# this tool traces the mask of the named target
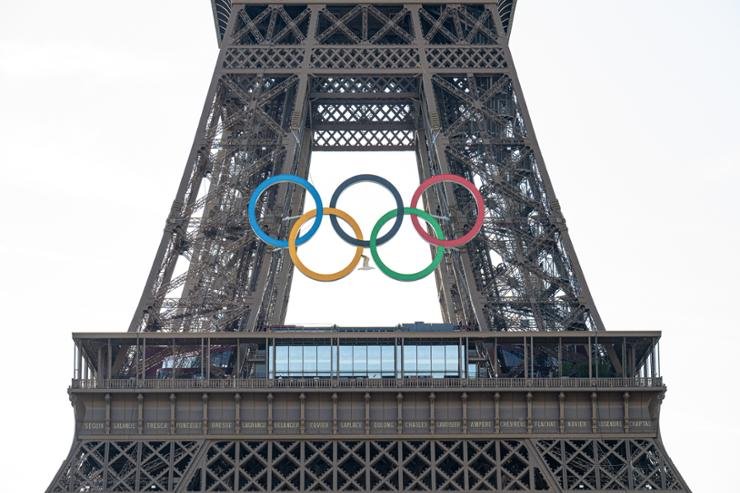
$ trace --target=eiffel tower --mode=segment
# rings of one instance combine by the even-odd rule
[[[344,2],[340,0],[212,0],[220,51],[196,137],[141,299],[127,333],[74,333],[75,365],[69,393],[75,416],[75,437],[69,454],[48,488],[48,492],[423,491],[690,491],[661,444],[658,413],[666,388],[660,374],[658,332],[606,332],[587,287],[539,150],[508,45],[516,0]],[[312,151],[415,151],[420,178],[454,173],[474,183],[484,198],[485,211],[479,211],[469,193],[452,185],[436,186],[425,195],[425,209],[443,218],[446,237],[460,236],[484,213],[483,230],[465,247],[448,250],[435,275],[444,323],[372,327],[299,328],[283,326],[294,267],[287,252],[261,243],[249,226],[246,203],[260,182],[280,173],[307,176]],[[291,218],[302,212],[304,193],[301,188],[280,184],[261,195],[260,225],[277,237],[287,238]]]

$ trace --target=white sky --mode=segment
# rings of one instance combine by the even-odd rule
[[[740,143],[738,137],[739,91],[740,3],[734,0],[574,1],[520,0],[511,44],[540,143],[586,277],[608,330],[663,330],[662,367],[669,389],[663,408],[662,433],[670,455],[694,491],[735,491],[740,425],[737,416],[738,283]],[[0,490],[37,493],[46,487],[69,450],[74,420],[66,395],[72,364],[71,331],[125,331],[136,306],[188,153],[217,54],[209,1],[103,2],[94,0],[17,2],[0,2],[0,244],[0,300],[5,334],[0,373],[5,379],[0,415],[5,428],[0,454]],[[297,274],[288,319],[297,322],[392,323],[440,319],[431,283],[400,285],[385,280],[377,271],[355,273],[343,284],[318,286]],[[328,200],[335,183],[361,169],[374,170],[412,192],[415,166],[412,156],[323,155],[315,155],[312,177]],[[394,266],[403,268],[403,254],[425,248],[410,234],[386,250]],[[381,200],[362,224],[365,230],[376,213],[393,207],[385,193],[367,185],[366,191]],[[338,242],[323,227],[320,235],[328,242]],[[308,263],[319,245],[304,249]]]

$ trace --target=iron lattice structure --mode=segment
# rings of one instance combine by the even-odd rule
[[[531,491],[611,490],[689,491],[664,450],[659,437],[658,412],[665,388],[657,370],[657,334],[645,334],[645,344],[598,342],[607,337],[580,268],[534,134],[508,45],[515,0],[356,3],[331,0],[276,1],[212,0],[220,52],[195,139],[155,260],[127,335],[77,342],[75,376],[70,392],[76,416],[76,440],[67,459],[49,488],[51,492],[126,491]],[[442,173],[456,173],[475,183],[485,198],[486,210],[478,211],[468,193],[445,185],[425,195],[426,209],[443,218],[447,237],[463,234],[479,213],[485,214],[483,232],[462,249],[449,251],[435,275],[444,321],[462,333],[508,333],[522,339],[521,372],[504,370],[512,350],[503,343],[460,340],[460,373],[432,384],[422,377],[402,375],[377,384],[332,373],[324,380],[288,382],[268,373],[270,346],[244,340],[210,340],[224,334],[269,334],[284,323],[293,270],[287,251],[268,248],[251,232],[246,211],[251,191],[267,177],[285,173],[307,176],[312,151],[410,150],[416,153],[420,179]],[[266,232],[283,238],[303,204],[303,191],[289,186],[271,187],[260,200],[257,216]],[[538,335],[576,333],[582,340],[539,346]],[[198,376],[177,377],[179,365],[188,358],[201,366]],[[200,349],[189,340],[183,334],[200,335]],[[401,331],[386,335],[397,343],[406,337]],[[485,375],[466,371],[467,364],[485,370]],[[338,336],[321,335],[339,346]]]
[[[507,43],[513,3],[342,4],[278,3],[261,5],[215,2],[222,48],[197,136],[150,275],[130,331],[232,330],[243,331],[283,323],[293,267],[285,251],[273,252],[255,237],[248,225],[245,208],[251,190],[266,177],[280,173],[307,175],[311,151],[416,150],[421,178],[452,171],[478,184],[487,202],[484,234],[462,251],[452,253],[436,276],[445,320],[481,330],[600,330],[602,325],[582,275],[532,131]],[[265,230],[284,235],[290,224],[281,221],[302,209],[302,191],[269,190],[259,217]],[[427,197],[432,210],[463,230],[476,215],[474,202],[464,192],[440,191]]]

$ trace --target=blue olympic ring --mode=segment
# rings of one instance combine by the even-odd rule
[[[316,188],[303,178],[294,175],[286,174],[271,177],[261,183],[255,190],[250,199],[248,206],[248,215],[250,224],[254,232],[261,240],[270,245],[277,248],[288,248],[288,241],[274,238],[268,235],[259,225],[256,215],[256,207],[259,197],[271,186],[278,183],[283,183],[287,182],[296,184],[306,189],[312,197],[316,206],[316,218],[313,224],[307,233],[296,240],[296,245],[301,245],[309,241],[318,230],[320,226],[323,216],[323,206],[321,198]]]

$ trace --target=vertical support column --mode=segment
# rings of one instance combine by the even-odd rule
[[[623,394],[623,425],[625,434],[630,432],[629,404],[630,398],[629,391]]]
[[[434,273],[435,277],[438,300],[439,301],[444,323],[457,323],[457,316],[453,295],[450,291],[449,278],[441,269],[436,269]],[[416,146],[416,154],[418,172],[420,177],[428,177],[432,175],[432,165],[429,161],[431,152],[427,144],[426,137],[422,130],[417,131]]]
[[[338,415],[337,404],[338,396],[335,392],[331,395],[332,405],[332,435],[336,435],[338,431],[338,419],[337,421]]]
[[[398,488],[399,493],[404,492],[403,479],[403,444],[402,440],[396,440],[396,458],[398,466],[397,478],[398,478]]]
[[[400,337],[400,346],[398,344],[399,338],[396,339],[396,344],[394,349],[395,353],[396,367],[397,365],[396,373],[396,377],[401,379],[405,379],[405,339]],[[401,351],[399,353],[399,346]]]
[[[270,436],[273,432],[273,397],[272,393],[269,393],[266,398],[267,400],[267,432]]]
[[[370,440],[364,440],[364,456],[365,462],[368,466],[365,469],[365,491],[371,492],[371,469],[370,465],[373,459],[370,452]]]
[[[430,419],[429,425],[430,433],[434,434],[436,431],[435,408],[436,395],[433,392],[429,394]]]
[[[304,393],[300,393],[298,397],[299,397],[299,404],[300,408],[299,413],[299,431],[302,436],[305,432],[305,401],[306,397]]]
[[[95,372],[96,383],[98,387],[102,387],[103,383],[104,374],[103,367],[104,369],[103,356],[103,346],[99,346],[97,353],[97,368]]]
[[[176,434],[176,394],[172,393],[169,395],[170,413],[170,434]]]
[[[234,485],[234,489],[239,489],[239,476],[241,471],[240,462],[241,448],[238,441],[234,443],[234,459],[233,478],[232,480]]]
[[[564,392],[560,392],[558,396],[559,406],[559,429],[560,433],[565,433],[565,399],[566,397]]]
[[[277,358],[276,347],[276,340],[273,338],[270,346],[271,348],[270,364],[271,368],[271,379],[277,379],[276,370],[276,362]]]
[[[332,440],[332,445],[332,491],[338,491],[338,474],[336,465],[337,465],[340,458],[338,456],[338,444],[336,440]]]
[[[235,367],[233,371],[232,378],[234,379],[234,383],[236,386],[236,380],[241,378],[242,365],[241,352],[241,348],[242,344],[241,344],[239,339],[235,339],[235,344],[236,352]],[[267,371],[267,367],[266,368]]]
[[[138,434],[143,434],[143,411],[144,399],[143,394],[139,393],[137,396],[137,430]]]
[[[364,426],[365,434],[368,435],[370,434],[370,409],[371,393],[365,393],[364,398]]]
[[[494,408],[495,416],[494,420],[495,424],[495,433],[500,433],[500,400],[501,396],[499,392],[494,393]]]
[[[469,458],[469,452],[468,447],[467,440],[462,440],[463,459],[464,469],[464,491],[470,492],[470,481],[469,472],[470,468],[469,463],[470,463]]]
[[[590,335],[588,338],[588,355],[589,373],[589,377],[590,379],[594,378],[593,367],[593,360],[594,344],[592,341],[592,339]],[[592,385],[594,384],[592,381]]]
[[[403,431],[403,401],[404,397],[402,393],[399,392],[396,396],[397,404],[397,433],[402,435]]]
[[[597,434],[598,430],[598,413],[597,402],[598,396],[596,392],[591,392],[591,418],[592,432]]]
[[[569,484],[568,475],[568,466],[567,468],[568,459],[566,453],[566,440],[560,440],[560,455],[563,474],[563,480],[562,487],[565,488]]]
[[[209,397],[207,393],[202,393],[202,431],[203,435],[208,434],[208,403]]]
[[[212,367],[211,358],[211,340],[209,336],[206,340],[206,379],[210,381],[211,375],[211,365]]]
[[[468,369],[466,364],[468,360],[467,355],[467,339],[460,338],[458,341],[458,373],[460,378],[467,379],[468,377]]]
[[[483,330],[489,330],[483,311],[484,298],[478,291],[473,292],[475,284],[469,256],[465,248],[451,253],[449,259],[444,262],[436,278],[443,292],[447,311],[452,313],[446,318],[455,317],[449,323],[462,323],[469,326],[476,326]],[[438,173],[451,173],[445,150],[448,144],[448,139],[441,129],[437,102],[432,81],[432,70],[428,63],[426,53],[427,43],[424,37],[419,14],[420,4],[410,4],[405,6],[410,10],[414,37],[414,43],[419,55],[423,98],[422,105],[423,114],[427,115],[428,121],[422,122],[429,133],[433,155],[439,168],[437,171],[426,157],[418,156],[419,164],[423,167],[421,177],[424,179]],[[424,199],[427,210],[434,211],[438,208],[454,216],[460,210],[450,184],[444,183],[444,194],[427,193]],[[429,143],[417,147],[418,152],[428,150]],[[427,136],[423,133],[418,140]]]
[[[287,150],[283,164],[278,173],[295,173],[305,178],[308,178],[312,136],[306,125],[309,110],[308,97],[310,79],[309,74],[311,50],[316,43],[316,35],[320,5],[308,5],[310,13],[307,35],[301,46],[304,48],[303,65],[297,72],[298,81],[289,132],[285,142]],[[258,316],[262,316],[268,324],[276,325],[284,322],[291,285],[293,270],[292,262],[286,251],[280,251],[281,263],[272,262],[271,272],[275,266],[277,271],[272,274],[272,279],[263,282],[265,299],[250,315],[249,330],[253,330]],[[289,208],[293,211],[302,211],[303,192],[292,193]],[[278,194],[277,203],[285,203],[287,188],[283,187]],[[256,312],[272,307],[276,313],[259,314]],[[276,287],[274,293],[267,292],[272,286]],[[262,276],[267,276],[269,272],[263,271]],[[274,304],[269,302],[270,297],[275,300]]]
[[[234,401],[235,421],[234,425],[235,433],[238,434],[241,432],[241,396],[239,392],[234,395]]]
[[[497,485],[503,485],[503,478],[502,471],[503,467],[501,467],[502,462],[501,461],[501,440],[497,440],[495,444],[495,451],[496,469]]]
[[[112,370],[112,344],[110,338],[107,341],[107,351],[106,353],[107,365],[106,377],[109,381],[113,379]]]
[[[268,450],[267,467],[266,466],[267,474],[267,483],[266,488],[268,492],[271,492],[273,488],[272,483],[272,473],[274,462],[274,453],[273,440],[268,440],[267,445]]]
[[[558,337],[558,377],[562,378],[564,376],[563,373],[563,350],[562,337]]]
[[[531,434],[533,431],[533,395],[531,392],[527,392],[526,396],[527,410],[526,422],[527,426],[527,432]]]
[[[306,491],[305,484],[306,486],[306,440],[300,440],[298,444],[299,450],[299,491],[302,492]]]
[[[468,395],[465,391],[460,395],[462,403],[462,428],[463,434],[468,434],[468,418],[467,420],[468,412]]]
[[[200,338],[200,356],[199,360],[200,372],[200,376],[201,380],[205,378],[205,366],[206,362],[205,347],[205,342],[204,338]]]
[[[108,434],[112,433],[111,432],[111,393],[106,393],[104,398],[105,404],[105,433]]]
[[[82,355],[81,350],[78,345],[80,343],[76,343],[74,346],[75,355],[76,361],[74,371],[74,377],[79,380],[82,379]]]
[[[621,351],[622,375],[620,375],[624,378],[632,377],[632,375],[628,373],[628,357],[627,352],[626,337],[622,337]]]
[[[141,466],[142,462],[142,456],[143,442],[139,440],[136,444],[136,464]],[[142,467],[136,467],[135,476],[135,484],[141,484],[141,475]]]

